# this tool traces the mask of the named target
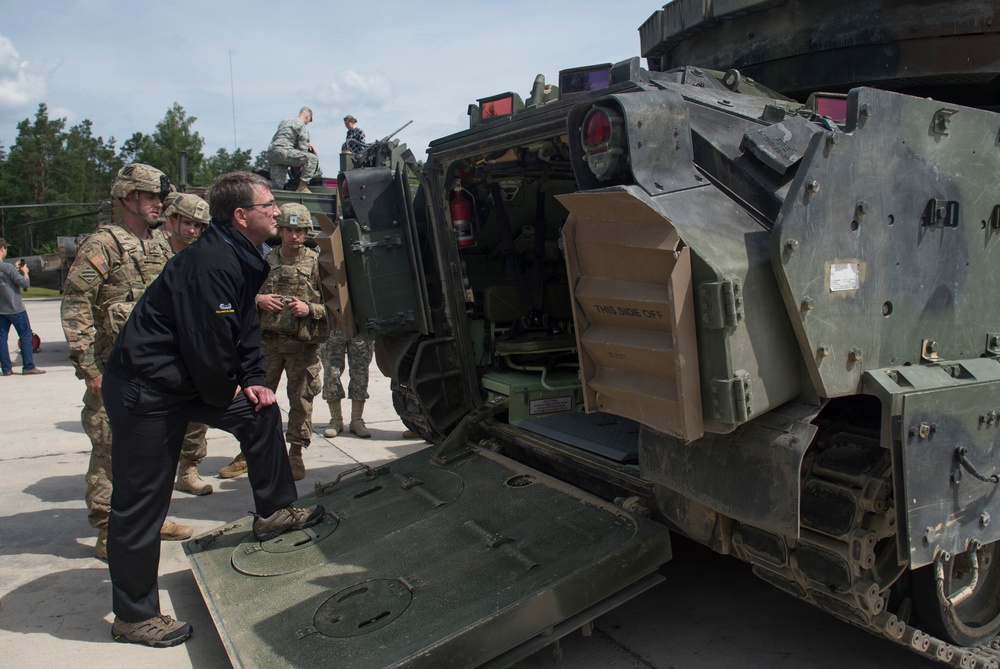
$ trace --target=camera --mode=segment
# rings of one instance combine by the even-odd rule
[[[16,266],[20,268],[25,266],[25,261],[22,259],[18,259],[20,260],[16,261]]]

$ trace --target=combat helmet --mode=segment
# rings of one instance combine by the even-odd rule
[[[191,220],[198,224],[206,226],[210,225],[209,205],[204,199],[192,193],[171,194],[165,202],[164,217],[169,217],[173,215],[177,215]]]
[[[140,163],[131,163],[121,168],[114,179],[111,189],[111,197],[121,199],[126,197],[131,193],[137,191],[151,192],[163,197],[170,193],[171,189],[168,177],[163,172],[152,166]]]
[[[277,223],[277,227],[312,229],[312,217],[307,207],[298,203],[287,203],[280,208],[280,216]]]

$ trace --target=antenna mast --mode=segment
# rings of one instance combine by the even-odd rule
[[[234,154],[238,151],[238,147],[236,126],[235,103],[235,96],[233,79],[232,56],[232,51],[229,49],[229,63],[230,69],[231,91],[234,137]]]

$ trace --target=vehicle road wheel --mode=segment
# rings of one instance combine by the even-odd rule
[[[929,632],[960,646],[972,646],[979,645],[993,636],[1000,630],[1000,569],[998,548],[999,542],[994,542],[979,549],[976,555],[979,566],[978,580],[972,594],[953,607],[939,598],[935,564],[913,571],[914,605],[923,627]],[[973,561],[969,553],[963,553],[944,562],[943,592],[946,597],[951,596],[973,581]]]

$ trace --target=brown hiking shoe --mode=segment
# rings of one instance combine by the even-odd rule
[[[101,528],[99,531],[99,535],[95,547],[95,557],[100,560],[106,562],[108,561],[107,550],[107,528]]]
[[[190,624],[175,620],[170,616],[161,614],[147,620],[135,623],[125,622],[116,617],[112,626],[112,636],[115,641],[142,644],[154,647],[170,647],[183,643],[191,634],[193,630]]]
[[[211,494],[214,491],[212,485],[201,478],[194,463],[190,462],[182,462],[179,469],[175,487],[177,490],[199,496]]]
[[[404,439],[416,439],[421,438],[419,434],[412,430],[407,429],[402,433],[401,438]]]
[[[290,505],[275,512],[266,518],[255,514],[255,519],[253,523],[253,531],[257,539],[261,541],[267,541],[287,531],[310,527],[320,522],[325,514],[324,506],[320,505],[304,509]]]
[[[185,540],[191,537],[193,533],[193,528],[189,526],[176,523],[168,519],[163,522],[160,531],[160,536],[161,540],[172,541],[180,541]]]
[[[244,456],[241,451],[232,462],[220,469],[218,476],[221,478],[233,478],[247,473],[248,466]]]
[[[43,374],[47,371],[36,367],[29,370],[23,370],[21,375],[30,375]]]

